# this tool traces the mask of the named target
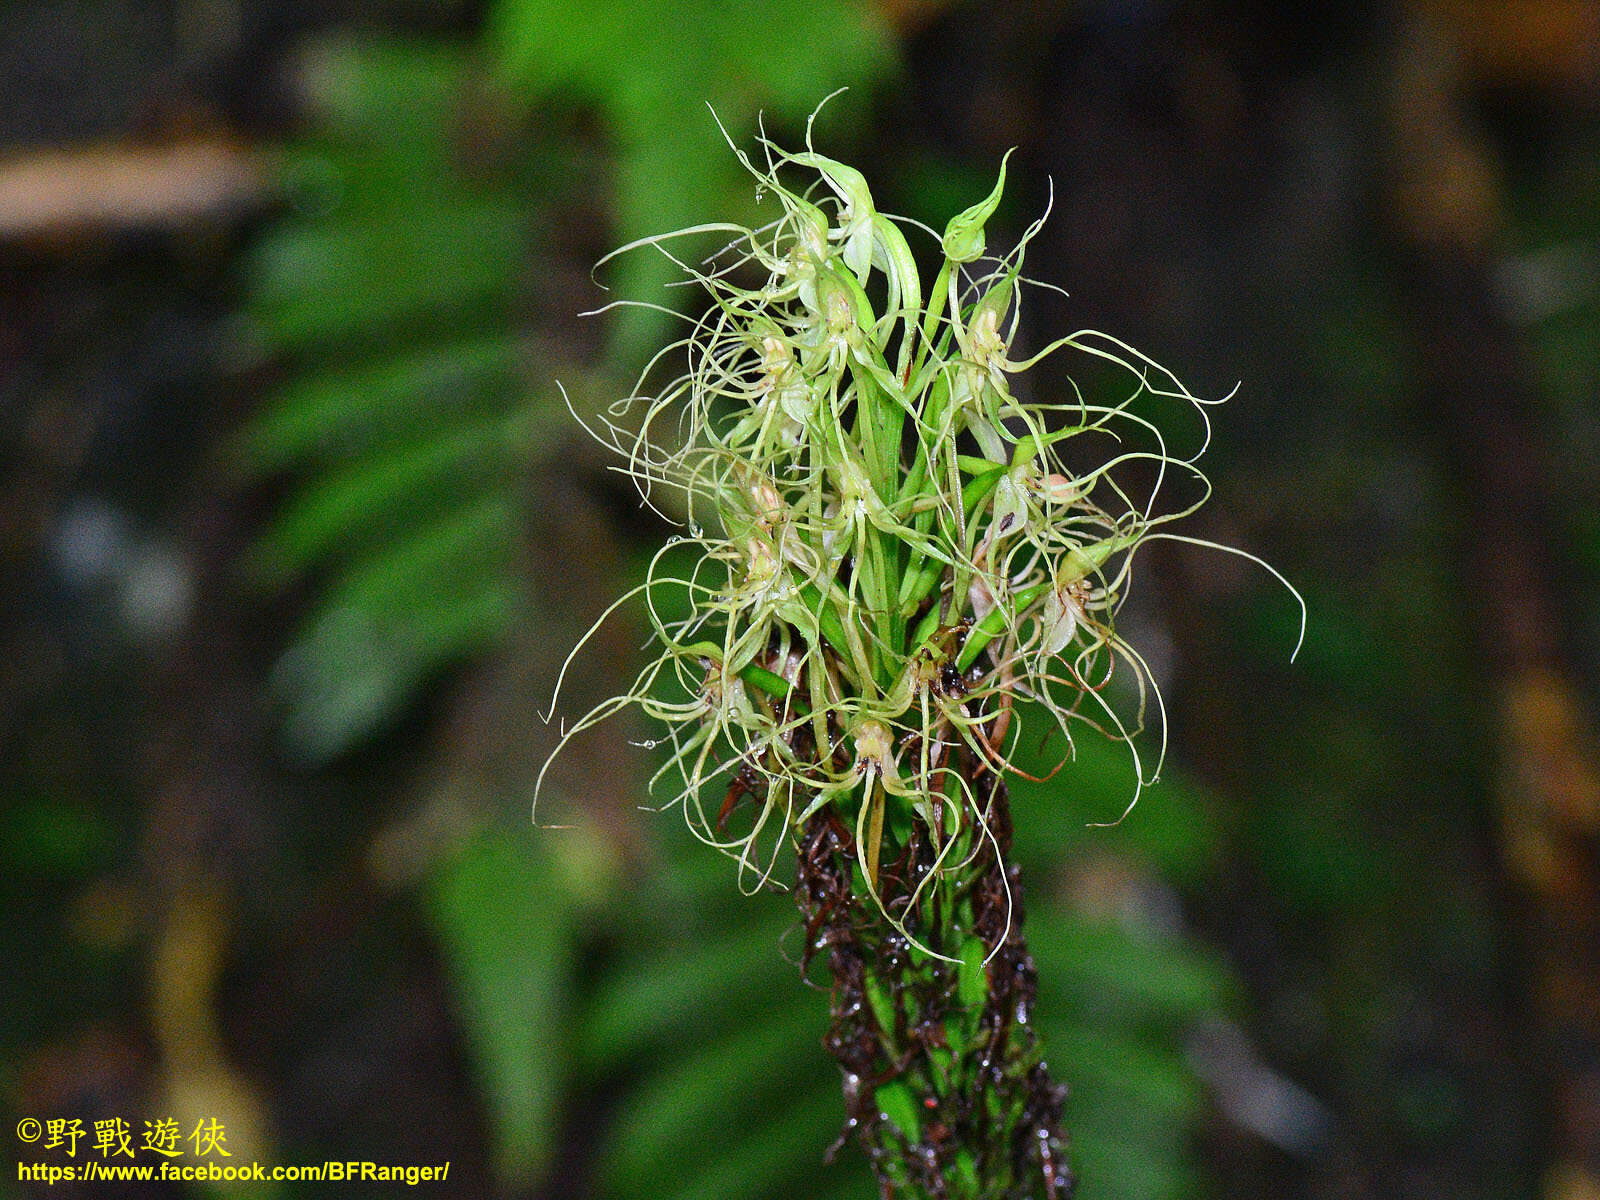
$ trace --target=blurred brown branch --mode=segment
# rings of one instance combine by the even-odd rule
[[[196,221],[235,217],[256,201],[266,189],[266,175],[257,156],[220,139],[182,141],[161,147],[109,145],[21,154],[0,162],[0,238],[25,239],[104,230],[153,227],[179,227]]]

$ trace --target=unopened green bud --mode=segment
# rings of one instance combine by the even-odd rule
[[[1072,548],[1064,555],[1055,581],[1057,587],[1067,587],[1082,580],[1102,567],[1114,553],[1129,547],[1133,539],[1125,537],[1114,537],[1082,547]]]
[[[1006,163],[1013,150],[1008,150],[1003,158],[998,178],[994,188],[985,199],[954,217],[948,224],[942,240],[943,252],[950,261],[960,264],[972,262],[982,257],[986,247],[984,225],[997,209],[1003,192],[1006,175]]]

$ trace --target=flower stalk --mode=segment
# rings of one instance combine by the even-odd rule
[[[884,910],[861,902],[850,833],[831,813],[817,813],[801,833],[796,893],[806,932],[806,955],[825,954],[831,978],[831,1025],[823,1042],[842,1068],[847,1119],[843,1136],[857,1136],[876,1172],[884,1195],[952,1200],[1023,1196],[1065,1200],[1074,1190],[1060,1121],[1065,1089],[1052,1082],[1031,1019],[1037,975],[1024,943],[1017,869],[1006,861],[1010,841],[1004,782],[982,769],[996,836],[959,870],[938,872],[919,907],[922,919],[910,918],[911,898],[935,870],[936,848],[916,830],[892,863],[881,865],[878,892]],[[919,951],[899,928],[912,922],[943,957]]]
[[[634,390],[585,426],[621,457],[647,505],[672,492],[684,529],[655,555],[644,583],[617,603],[642,597],[657,652],[628,689],[567,728],[560,745],[631,705],[659,724],[668,755],[650,786],[664,807],[681,807],[696,834],[734,859],[749,891],[793,877],[808,947],[832,972],[833,1017],[827,1043],[843,1068],[848,1122],[873,1162],[884,1196],[966,1199],[1067,1196],[1072,1188],[1060,1125],[1061,1090],[1050,1081],[1030,1019],[1034,972],[1025,947],[1005,785],[1025,723],[1033,735],[1092,727],[1128,742],[1140,787],[1151,779],[1133,742],[1157,693],[1140,656],[1113,629],[1136,553],[1153,539],[1193,540],[1163,528],[1196,509],[1210,490],[1192,455],[1175,455],[1147,407],[1187,408],[1202,451],[1209,432],[1205,404],[1154,361],[1107,335],[1079,330],[1026,357],[1014,350],[1025,296],[1024,254],[1043,217],[1005,255],[988,255],[985,228],[1003,197],[1005,163],[992,192],[937,233],[878,212],[861,174],[814,151],[808,127],[806,152],[788,153],[761,137],[762,164],[733,148],[777,210],[764,227],[709,224],[633,243],[616,252],[664,253],[706,291],[708,307],[648,364]],[[1114,391],[1035,396],[1026,375],[1042,358],[1071,349],[1121,377]],[[929,234],[938,263],[927,288],[909,239]],[[1172,476],[1192,479],[1187,505],[1157,507]],[[709,258],[692,262],[678,247],[711,234],[724,242]]]

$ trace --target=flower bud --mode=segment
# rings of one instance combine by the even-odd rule
[[[968,350],[974,361],[992,373],[999,367],[1008,348],[1005,336],[1001,331],[1002,323],[1011,306],[1013,295],[1013,281],[1008,278],[988,290],[975,307],[970,326]]]
[[[1130,539],[1122,537],[1114,537],[1082,547],[1073,547],[1063,556],[1057,575],[1057,587],[1064,587],[1079,582],[1101,567],[1117,551],[1128,547]]]
[[[797,365],[792,348],[786,341],[768,334],[761,339],[761,363],[762,377],[758,390],[764,400],[775,401],[782,411],[783,423],[782,432],[792,444],[797,441],[814,409],[811,393]]]
[[[772,528],[781,522],[786,510],[783,500],[773,485],[767,479],[757,478],[747,486],[752,504],[753,511],[759,521],[768,528]]]
[[[943,253],[951,262],[962,264],[972,262],[982,257],[986,247],[984,227],[997,208],[1003,192],[1006,175],[1006,163],[1013,150],[1008,150],[1003,158],[998,179],[991,193],[982,201],[959,214],[949,222],[942,240]]]
[[[1067,506],[1075,503],[1082,498],[1082,494],[1076,482],[1061,474],[1052,473],[1039,480],[1033,481],[1033,485],[1045,501],[1052,505]]]
[[[777,559],[768,541],[761,536],[752,536],[745,541],[745,555],[748,563],[747,582],[759,587],[771,582],[776,577],[778,566]]]

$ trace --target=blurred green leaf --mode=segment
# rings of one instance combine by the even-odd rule
[[[374,542],[381,544],[421,522],[431,512],[457,501],[475,499],[501,475],[521,422],[502,416],[464,421],[432,437],[419,439],[394,449],[367,453],[358,462],[330,471],[308,484],[283,508],[256,545],[253,557],[257,572],[272,582],[281,582],[339,550]],[[491,513],[496,520],[506,516],[502,506]]]
[[[861,1170],[822,1164],[822,1153],[839,1130],[840,1100],[832,1088],[784,1101],[766,1112],[737,1109],[725,1114],[722,1125],[714,1132],[724,1141],[707,1155],[704,1138],[681,1160],[698,1166],[689,1180],[659,1189],[653,1185],[631,1193],[643,1200],[741,1200],[814,1195],[864,1197],[870,1184]]]
[[[457,184],[457,191],[423,200],[402,198],[381,214],[361,214],[350,225],[334,221],[285,228],[261,245],[255,269],[254,313],[273,345],[291,347],[324,345],[359,338],[379,338],[400,329],[421,333],[426,327],[465,314],[503,315],[513,268],[521,257],[520,214],[511,197],[476,197]]]
[[[1176,769],[1169,769],[1160,782],[1143,788],[1137,805],[1119,821],[1135,794],[1136,777],[1129,749],[1085,727],[1070,749],[1057,731],[1031,746],[1026,734],[1019,743],[1017,765],[1039,779],[1015,778],[1010,781],[1018,857],[1026,864],[1056,863],[1090,852],[1129,854],[1173,882],[1184,886],[1205,876],[1218,852],[1218,829],[1212,801],[1203,791],[1187,783]],[[1025,723],[1039,714],[1021,705],[1018,717]]]
[[[712,1033],[718,1026],[737,1023],[749,1015],[748,1006],[760,1007],[773,990],[800,987],[795,969],[784,961],[778,951],[784,924],[733,911],[728,926],[715,928],[664,955],[656,947],[609,980],[577,1033],[578,1052],[590,1070],[613,1066],[669,1039]]]
[[[572,966],[570,906],[556,875],[540,858],[529,835],[490,831],[471,841],[439,867],[428,888],[427,908],[444,955],[470,1049],[493,1120],[496,1166],[503,1179],[520,1185],[532,1181],[549,1158],[557,1125],[557,1106],[566,1068],[566,1024],[570,1021],[568,983]]]
[[[284,736],[295,757],[309,766],[326,762],[395,714],[417,685],[440,664],[489,647],[502,637],[520,603],[520,590],[506,572],[497,569],[496,540],[513,522],[507,497],[490,494],[393,544],[380,547],[341,574],[293,646],[281,658],[273,674],[274,689],[291,703]]]
[[[609,1132],[613,1148],[604,1162],[603,1175],[619,1192],[648,1194],[647,1187],[661,1183],[664,1168],[724,1119],[730,1109],[747,1114],[763,1108],[781,1113],[792,1102],[795,1079],[811,1081],[814,1094],[832,1097],[831,1074],[816,1047],[817,1034],[826,1019],[825,1011],[796,985],[787,996],[771,993],[772,1011],[759,1013],[706,1040],[700,1053],[677,1059],[629,1093]]]
[[[1068,998],[1083,1010],[1117,1013],[1120,1021],[1149,1018],[1173,1025],[1215,1009],[1227,996],[1228,976],[1220,961],[1174,938],[1151,935],[1136,936],[1118,925],[1062,917],[1048,908],[1029,913],[1029,934],[1040,968],[1041,987],[1049,995]]]
[[[738,896],[723,860],[678,831],[666,838],[671,867],[652,880],[647,894],[652,916],[648,930],[620,932],[619,954],[600,974],[578,1022],[580,1070],[590,1078],[616,1079],[617,1113],[605,1129],[599,1159],[608,1198],[859,1196],[868,1185],[863,1162],[853,1149],[831,1168],[821,1162],[843,1123],[838,1070],[819,1045],[826,1022],[826,992],[806,987],[782,947],[797,918],[787,898]]]
[[[742,171],[705,107],[711,105],[736,139],[744,139],[762,108],[775,120],[799,124],[827,94],[844,85],[865,85],[885,75],[895,63],[891,36],[870,6],[848,0],[779,0],[758,6],[719,3],[715,0],[497,0],[488,13],[488,37],[507,78],[531,97],[570,91],[601,108],[616,139],[614,240],[619,244],[693,224],[710,214],[749,211],[753,183],[740,187]],[[659,253],[627,255],[604,281],[623,297],[671,303],[660,291],[676,269]],[[627,308],[616,319],[612,349],[623,362],[636,360],[660,338],[662,314]]]

